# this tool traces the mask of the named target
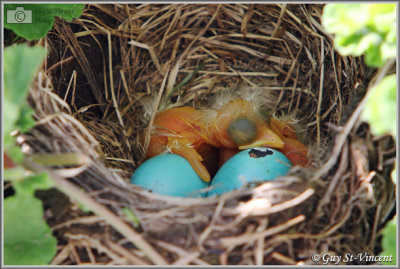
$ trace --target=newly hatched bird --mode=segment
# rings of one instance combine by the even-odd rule
[[[167,151],[177,154],[187,159],[193,168],[203,181],[209,182],[211,177],[209,172],[214,173],[223,163],[238,151],[256,147],[268,147],[277,149],[286,155],[293,165],[306,165],[308,152],[307,147],[298,140],[296,132],[290,124],[265,115],[260,111],[260,97],[252,95],[241,95],[233,94],[218,100],[212,108],[202,109],[197,109],[188,106],[171,108],[160,112],[156,115],[147,153],[147,157],[152,157]]]

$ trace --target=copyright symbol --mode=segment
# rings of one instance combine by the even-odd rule
[[[315,263],[317,263],[320,259],[320,255],[316,254],[314,254],[311,256],[311,260]]]

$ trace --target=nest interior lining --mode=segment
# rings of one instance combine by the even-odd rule
[[[323,30],[320,23],[323,5],[245,5],[241,4],[201,5],[184,4],[170,5],[88,5],[82,17],[71,23],[58,20],[46,41],[50,50],[49,60],[29,96],[40,124],[24,138],[34,153],[59,152],[77,152],[89,160],[81,168],[68,174],[54,173],[86,191],[103,209],[95,213],[113,212],[113,221],[105,221],[66,203],[64,211],[56,211],[48,221],[55,228],[61,249],[52,264],[81,264],[86,262],[112,264],[148,264],[157,263],[180,264],[315,264],[310,259],[312,253],[379,252],[379,233],[394,209],[395,195],[389,177],[395,156],[394,143],[390,137],[373,138],[367,125],[354,121],[331,167],[322,172],[324,162],[332,157],[331,148],[336,145],[335,134],[341,132],[340,125],[354,99],[364,96],[371,73],[360,58],[342,57],[334,51],[331,38]],[[292,169],[289,175],[277,181],[265,183],[250,190],[240,190],[215,198],[200,199],[167,197],[149,193],[129,184],[129,177],[136,167],[145,160],[142,136],[155,112],[170,103],[202,107],[225,89],[239,88],[243,86],[269,92],[278,100],[274,109],[278,115],[292,115],[299,119],[305,137],[318,157],[309,167]],[[153,112],[145,119],[145,103],[150,99],[154,100],[158,95],[161,99],[153,104]],[[173,89],[191,73],[191,78],[178,89]],[[43,194],[44,202],[58,197]],[[128,240],[132,231],[138,238]],[[118,229],[121,222],[129,225]],[[134,213],[134,218],[127,213],[127,209]],[[74,252],[65,246],[73,246]]]

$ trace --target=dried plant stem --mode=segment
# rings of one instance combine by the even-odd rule
[[[70,152],[68,153],[54,153],[38,154],[34,154],[29,157],[35,162],[44,165],[48,166],[57,165],[82,165],[86,164],[88,160],[87,157],[81,154],[77,153]]]
[[[107,34],[108,42],[108,46],[109,64],[110,84],[110,89],[113,103],[119,122],[122,127],[124,127],[124,123],[120,112],[119,107],[115,94],[115,90],[113,76],[112,56],[112,49],[111,34],[108,30]]]
[[[76,80],[77,72],[74,70],[71,76],[68,86],[67,90],[64,97],[63,101],[66,103],[67,98],[73,82],[73,89],[76,89]],[[71,112],[71,110],[69,109],[70,114]],[[72,99],[74,96],[73,94]],[[73,102],[70,103],[73,104]],[[69,108],[69,106],[67,107]],[[73,91],[74,93],[74,90]]]
[[[132,40],[128,42],[128,43],[135,46],[148,50],[153,61],[157,68],[159,73],[161,74],[165,74],[165,71],[163,70],[159,60],[154,50],[154,48],[146,44],[141,43],[134,40]]]
[[[108,240],[107,239],[106,244],[116,252],[117,252],[127,260],[136,265],[150,265],[149,263],[133,254],[131,251],[129,251],[123,247],[118,244],[117,244],[110,240]]]
[[[69,245],[65,245],[62,249],[53,259],[50,264],[53,265],[59,265],[65,260],[68,258],[71,252],[70,246]]]
[[[193,259],[190,260],[199,265],[211,265],[209,264],[203,260],[197,257],[194,258],[195,254],[198,252],[192,253],[190,253],[185,250],[174,245],[163,241],[157,241],[156,244],[166,250],[174,252],[180,256],[183,257],[185,257],[190,255],[194,255],[193,258]]]
[[[104,99],[99,90],[100,88],[96,80],[89,62],[78,41],[72,30],[69,26],[61,27],[60,23],[55,23],[54,25],[57,30],[61,33],[64,38],[75,58],[80,64],[87,77],[90,88],[92,93],[96,99],[96,101],[100,104],[104,103]],[[99,107],[103,110],[105,108]]]
[[[229,210],[224,211],[224,214],[238,214],[238,213],[243,216],[241,217],[248,216],[264,216],[279,212],[284,210],[288,208],[290,208],[303,202],[314,194],[314,189],[310,188],[309,188],[299,195],[292,199],[275,205],[273,206],[266,206],[266,208],[260,208],[252,209],[245,211],[240,210],[240,208],[239,208],[235,210]]]
[[[275,24],[273,32],[272,31],[271,37],[275,37],[278,31],[280,26],[281,26],[282,19],[284,14],[285,14],[287,8],[287,4],[286,3],[282,5],[281,10],[277,23]]]
[[[48,74],[59,66],[63,66],[61,65],[65,64],[74,59],[74,56],[69,56],[69,57],[62,60],[56,63],[50,67],[46,70],[46,74],[47,72]]]
[[[61,228],[70,226],[74,224],[91,224],[98,223],[103,221],[103,219],[97,216],[88,216],[86,217],[77,217],[79,218],[69,220],[59,224],[55,225],[51,227],[52,230],[56,230]]]
[[[158,93],[156,101],[153,108],[151,117],[146,131],[144,145],[144,150],[146,153],[150,142],[151,130],[155,117],[157,113],[158,109],[162,96],[168,76],[168,73],[170,72],[167,71],[164,76],[161,86]]]
[[[376,208],[373,225],[372,230],[371,238],[370,239],[369,244],[369,248],[372,249],[373,249],[375,240],[376,238],[377,227],[380,219],[381,219],[381,215],[382,205],[380,204],[378,204]]]
[[[296,265],[296,262],[292,259],[278,252],[273,252],[271,255],[271,257],[276,259],[284,263],[291,265]]]
[[[181,257],[172,264],[173,266],[176,265],[182,266],[183,265],[187,265],[192,262],[200,256],[200,252],[199,251],[195,251],[197,252],[189,253],[188,255]]]
[[[316,116],[317,130],[317,146],[320,146],[321,138],[321,129],[320,125],[321,117],[320,119],[321,109],[322,99],[324,88],[323,89],[324,79],[324,73],[325,68],[324,61],[325,56],[324,55],[324,40],[321,36],[321,64],[320,62],[321,68],[320,83],[319,92],[318,103]]]
[[[114,249],[111,249],[104,245],[100,239],[91,236],[86,234],[78,233],[69,233],[69,232],[64,235],[68,238],[70,244],[74,246],[73,250],[77,247],[83,247],[86,249],[89,259],[92,252],[92,248],[97,250],[98,252],[105,253],[114,263],[119,264],[127,264],[126,258],[120,256],[116,253]],[[76,250],[77,255],[76,259],[78,264],[79,265],[83,264],[77,251]],[[94,257],[91,258],[94,259]]]
[[[232,248],[238,245],[239,245],[252,242],[276,233],[278,233],[291,227],[305,220],[305,216],[304,215],[300,215],[286,222],[274,227],[265,230],[265,231],[253,233],[254,234],[247,234],[247,233],[243,235],[235,237],[227,237],[218,239],[221,245],[228,248]]]
[[[338,184],[338,183],[342,178],[343,173],[344,173],[347,166],[348,156],[347,149],[346,149],[342,151],[342,156],[340,162],[339,167],[336,173],[330,182],[328,187],[324,195],[320,200],[316,210],[317,214],[316,213],[317,216],[322,214],[322,210],[323,206],[327,204],[330,200],[332,194]]]

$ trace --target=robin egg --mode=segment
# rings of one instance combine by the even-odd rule
[[[210,186],[212,189],[208,192],[208,196],[217,195],[241,188],[247,184],[252,185],[260,182],[273,180],[277,177],[285,175],[290,169],[292,165],[288,158],[285,155],[278,151],[273,149],[259,147],[261,148],[254,148],[241,151],[230,158],[218,171],[211,182]]]
[[[187,197],[204,197],[206,192],[200,192],[201,189],[208,187],[208,183],[204,182],[196,173],[188,161],[184,158],[175,154],[167,153],[165,154],[161,154],[147,160],[137,168],[131,177],[131,183],[142,187],[142,188],[155,193],[172,196]]]

